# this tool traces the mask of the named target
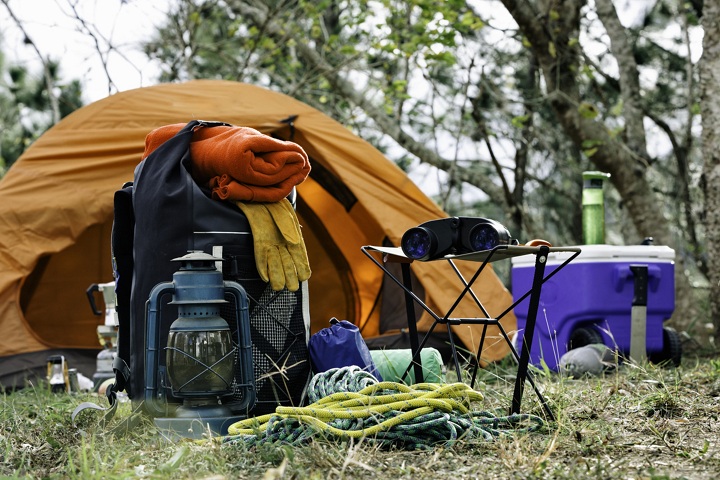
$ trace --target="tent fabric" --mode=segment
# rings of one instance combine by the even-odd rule
[[[298,188],[297,210],[313,274],[309,281],[310,309],[313,333],[326,326],[332,316],[357,323],[366,338],[384,333],[379,307],[384,275],[359,249],[364,245],[398,244],[404,231],[425,221],[448,216],[391,161],[339,123],[315,109],[288,96],[256,86],[229,81],[201,80],[175,84],[164,84],[122,92],[79,109],[42,135],[15,163],[0,182],[0,381],[7,373],[2,358],[53,349],[99,349],[96,328],[101,319],[91,312],[85,293],[90,284],[112,281],[110,246],[114,192],[133,177],[133,171],[143,156],[145,136],[156,127],[197,119],[221,121],[258,130],[266,134],[300,144],[309,155],[313,171]],[[444,262],[414,262],[411,269],[424,290],[427,305],[439,312],[449,307],[463,288],[456,275]],[[476,290],[491,316],[499,314],[512,303],[512,297],[490,267],[479,277]],[[495,328],[489,328],[483,360],[494,361],[509,353]],[[454,331],[468,349],[476,350],[482,326],[454,326]],[[462,303],[452,316],[473,317],[480,315],[471,300]],[[511,313],[502,320],[505,330],[515,331],[517,320]],[[433,321],[426,313],[419,319],[418,330],[427,330]],[[462,263],[460,269],[469,279],[477,265]]]

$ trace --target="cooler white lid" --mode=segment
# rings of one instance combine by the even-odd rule
[[[582,249],[580,255],[573,260],[571,264],[581,263],[618,262],[643,262],[666,263],[673,262],[675,257],[675,251],[667,246],[645,245],[629,245],[621,246],[601,244],[602,245],[579,245],[575,247]],[[568,259],[573,254],[566,252],[551,252],[548,256],[548,265],[559,264]],[[511,258],[512,264],[520,266],[534,265],[535,261],[534,254]]]

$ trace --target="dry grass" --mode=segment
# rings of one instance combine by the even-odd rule
[[[426,451],[383,451],[368,441],[336,443],[318,440],[300,448],[274,444],[249,449],[241,445],[213,445],[188,442],[168,443],[160,438],[147,418],[127,434],[110,435],[91,415],[83,415],[78,429],[71,425],[70,414],[77,403],[91,398],[51,394],[43,385],[0,396],[0,476],[23,478],[192,478],[215,479],[232,478],[303,479],[354,478],[427,479],[450,478],[576,479],[580,478],[615,479],[720,479],[720,358],[685,358],[682,368],[665,369],[650,365],[625,365],[620,371],[601,378],[571,380],[539,371],[537,381],[559,418],[539,433],[505,436],[491,442],[477,440],[462,442],[450,449],[439,447]],[[483,371],[481,387],[486,396],[486,409],[508,407],[512,393],[512,369],[499,365]],[[522,411],[543,415],[532,388],[527,388]],[[131,415],[127,403],[111,425]]]

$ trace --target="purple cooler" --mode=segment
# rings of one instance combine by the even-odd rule
[[[627,357],[630,350],[631,318],[635,289],[634,274],[629,267],[637,265],[647,265],[646,347],[648,359],[656,362],[670,360],[679,365],[680,341],[675,331],[662,325],[670,317],[675,307],[674,282],[674,250],[666,246],[639,245],[625,246],[599,245],[583,245],[579,256],[543,284],[530,354],[530,362],[538,367],[544,362],[552,370],[557,371],[559,360],[568,350],[592,343],[603,343]],[[531,289],[535,260],[534,254],[512,258],[512,289],[515,300]],[[518,324],[517,345],[521,346],[523,330],[527,321],[528,297],[515,308]],[[564,252],[549,253],[545,272],[546,276],[572,254]]]

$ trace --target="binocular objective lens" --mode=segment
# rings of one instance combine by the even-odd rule
[[[406,232],[402,239],[401,246],[403,251],[407,257],[417,260],[427,257],[429,255],[431,246],[431,239],[429,233],[420,228],[413,228]]]
[[[478,225],[470,232],[470,244],[475,251],[490,250],[497,246],[499,243],[499,235],[496,228],[490,225]]]

